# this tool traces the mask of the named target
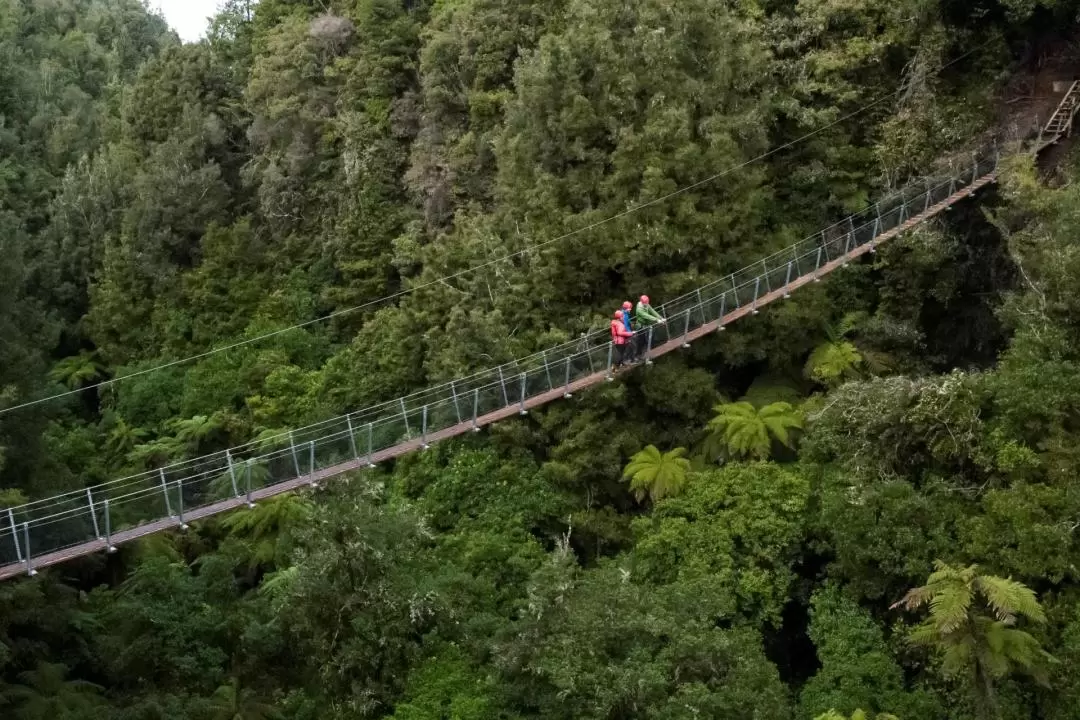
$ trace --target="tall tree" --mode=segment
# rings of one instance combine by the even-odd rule
[[[1046,663],[1052,660],[1032,635],[1016,627],[1018,620],[1024,619],[1035,624],[1045,624],[1046,617],[1033,591],[1019,582],[991,575],[980,574],[977,564],[959,568],[936,560],[935,570],[928,578],[926,585],[911,589],[893,608],[902,607],[913,611],[929,605],[929,616],[909,633],[911,642],[940,650],[942,654],[942,671],[946,677],[965,676],[974,695],[980,716],[987,720],[999,716],[993,684],[1015,669],[1044,681]]]

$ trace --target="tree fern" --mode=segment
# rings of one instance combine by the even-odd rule
[[[237,511],[225,517],[221,524],[232,536],[242,541],[249,554],[249,561],[252,566],[271,563],[278,563],[287,556],[292,544],[290,530],[310,522],[313,509],[311,502],[302,496],[294,494],[284,494],[258,503],[255,507]]]
[[[715,409],[716,415],[707,426],[711,436],[705,443],[715,446],[721,443],[732,456],[767,459],[771,453],[773,440],[787,447],[793,447],[792,430],[801,429],[803,425],[801,417],[791,404],[779,401],[757,410],[749,401],[718,405]]]
[[[804,371],[809,379],[827,386],[834,386],[849,378],[856,376],[858,367],[863,363],[863,357],[854,344],[846,340],[840,340],[836,342],[826,342],[816,347],[812,352],[805,365]]]
[[[630,480],[630,489],[640,503],[647,495],[654,504],[665,497],[679,493],[685,485],[691,468],[691,462],[684,457],[686,450],[679,447],[665,454],[651,444],[633,456],[623,471],[623,478]]]
[[[98,379],[104,372],[105,368],[98,360],[97,353],[82,351],[78,355],[65,358],[57,363],[49,373],[50,379],[62,383],[73,390]]]
[[[976,565],[959,568],[938,561],[926,584],[911,590],[893,606],[914,610],[929,606],[929,616],[909,633],[908,639],[913,644],[935,648],[941,651],[941,669],[946,678],[970,674],[977,703],[983,716],[989,717],[996,713],[992,682],[1006,675],[1014,668],[1040,680],[1044,678],[1043,667],[1053,660],[1030,634],[1014,627],[1020,617],[1037,624],[1046,623],[1045,615],[1033,591],[1012,579],[980,574]]]

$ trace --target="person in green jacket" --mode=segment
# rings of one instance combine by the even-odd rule
[[[649,303],[649,297],[646,295],[641,295],[635,309],[634,320],[638,323],[639,327],[658,323],[662,324],[667,322],[658,312],[656,312]]]
[[[647,336],[651,333],[643,332],[645,328],[655,324],[665,324],[666,320],[652,308],[647,295],[642,295],[637,303],[634,314],[634,321],[638,329],[633,339],[635,357],[644,357],[647,364],[651,363],[646,345],[649,341]]]

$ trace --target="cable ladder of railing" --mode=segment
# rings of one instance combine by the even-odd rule
[[[240,507],[391,459],[529,410],[614,377],[613,348],[605,331],[598,331],[539,353],[372,407],[259,441],[4,510],[0,518],[0,580],[102,550],[113,551],[118,544]],[[841,267],[885,241],[942,212],[996,178],[999,156],[996,144],[986,151],[970,155],[970,166],[941,178],[921,180],[799,243],[664,304],[661,309],[668,323],[649,327],[644,340],[646,361],[683,347],[776,300],[790,297],[791,292]],[[1035,127],[1037,152],[1047,128]]]

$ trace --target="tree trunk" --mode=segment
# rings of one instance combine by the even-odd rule
[[[992,680],[982,663],[976,660],[974,666],[974,691],[977,717],[981,720],[1000,720],[999,710],[996,701]]]

